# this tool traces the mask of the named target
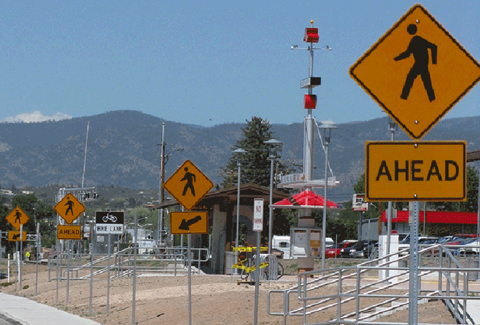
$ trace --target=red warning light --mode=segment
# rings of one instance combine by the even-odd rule
[[[307,28],[305,30],[304,42],[318,43],[319,39],[318,28]]]
[[[316,109],[317,97],[318,96],[314,95],[305,94],[304,101],[304,108],[307,109]]]

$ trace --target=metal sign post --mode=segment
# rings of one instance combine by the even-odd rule
[[[256,233],[256,246],[255,271],[256,269],[255,276],[255,293],[254,316],[254,325],[257,325],[258,317],[259,290],[259,285],[260,263],[260,251],[261,239],[260,235],[263,230],[263,213],[264,199],[254,199],[254,222],[253,229]]]
[[[188,260],[188,301],[189,325],[193,324],[192,323],[192,306],[191,295],[192,297],[191,288],[191,234],[188,234],[187,238],[188,242],[187,252]]]
[[[69,291],[70,273],[70,250],[71,240],[67,240],[67,277],[66,296],[66,302],[68,305],[69,301]]]
[[[20,227],[20,244],[19,263],[19,280],[20,288],[18,289],[22,290],[22,271],[23,253],[23,224],[21,224]]]
[[[108,251],[107,256],[108,261],[107,266],[107,299],[106,310],[107,316],[109,313],[109,302],[110,284],[110,259],[111,255],[110,251],[111,247],[111,235],[109,232],[108,237],[108,242],[107,249]]]
[[[92,315],[92,304],[93,284],[93,264],[94,246],[95,248],[94,241],[94,236],[96,236],[96,234],[94,230],[95,229],[95,225],[94,221],[89,225],[91,226],[90,231],[90,241],[91,245],[90,250],[90,282],[89,309],[89,314]]]
[[[414,200],[413,205],[413,217],[412,224],[410,228],[410,260],[409,289],[410,293],[409,300],[409,324],[416,325],[418,321],[417,310],[418,312],[418,306],[417,302],[418,298],[418,235],[418,219],[419,213],[418,202]]]
[[[135,315],[136,295],[136,273],[137,253],[137,240],[138,228],[137,213],[135,210],[135,230],[134,251],[134,257],[133,276],[133,280],[132,307],[132,325],[136,324],[135,323]]]
[[[38,283],[38,270],[39,254],[39,250],[41,245],[40,242],[40,223],[37,223],[36,232],[36,272],[35,291],[35,296],[37,295]]]

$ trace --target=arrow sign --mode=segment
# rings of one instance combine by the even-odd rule
[[[208,234],[208,211],[194,211],[190,212],[170,212],[171,230],[171,234]]]
[[[199,215],[194,218],[187,221],[184,218],[182,221],[180,227],[179,225],[179,229],[184,230],[185,230],[189,231],[189,227],[194,224],[202,220],[201,216]]]

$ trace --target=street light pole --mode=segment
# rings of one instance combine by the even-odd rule
[[[238,148],[232,152],[237,156],[238,177],[237,178],[237,207],[236,226],[235,247],[239,247],[239,226],[240,204],[240,193],[241,171],[241,155],[245,154],[246,152],[243,148]],[[238,270],[236,267],[234,270],[234,274],[238,276]],[[238,250],[237,252],[236,250],[235,255],[236,261],[238,258]]]
[[[270,181],[270,185],[269,208],[269,225],[268,248],[268,254],[271,254],[271,242],[272,238],[273,220],[273,210],[272,206],[273,202],[272,203],[273,197],[273,176],[274,160],[277,159],[277,150],[281,148],[283,142],[276,139],[271,139],[264,142],[264,143],[270,145],[269,158],[271,162]]]
[[[321,265],[323,271],[325,268],[325,252],[326,222],[327,202],[328,180],[328,165],[329,147],[332,128],[333,129],[337,128],[333,122],[323,122],[319,128],[324,129],[325,158],[325,176],[324,199],[324,203],[322,223],[322,243],[321,247],[322,253],[322,261]]]

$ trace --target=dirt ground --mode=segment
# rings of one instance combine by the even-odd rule
[[[1,292],[23,296],[41,303],[94,320],[102,324],[132,324],[132,310],[133,278],[113,278],[110,282],[109,312],[107,315],[107,281],[106,276],[93,280],[92,315],[89,311],[90,280],[71,280],[69,286],[69,304],[66,303],[66,282],[61,282],[58,289],[58,304],[55,304],[57,293],[55,280],[48,281],[47,266],[39,265],[38,295],[35,296],[35,264],[26,264],[23,269],[23,290],[16,289],[14,284],[0,287]],[[238,277],[226,275],[192,275],[192,324],[254,324],[255,285],[237,284]],[[136,301],[135,324],[188,324],[188,276],[157,276],[155,277],[137,277],[136,282]],[[271,316],[267,313],[267,294],[269,290],[290,288],[298,283],[296,276],[284,276],[280,281],[261,283],[259,295],[258,324],[283,324],[283,317]],[[419,322],[439,324],[454,323],[451,316],[440,301],[419,305]],[[314,317],[307,318],[307,323],[327,321],[336,317],[336,308],[317,313]],[[383,318],[382,321],[395,322],[405,322],[408,318],[408,309]],[[280,311],[283,299],[280,294],[271,294],[271,305],[273,310]],[[287,317],[287,324],[302,324],[302,317]],[[295,292],[290,300],[292,306],[301,306],[297,301]],[[354,304],[347,305],[341,309],[354,311]],[[336,294],[327,290],[323,293]],[[5,285],[7,279],[0,281]],[[55,275],[52,270],[51,277]]]

